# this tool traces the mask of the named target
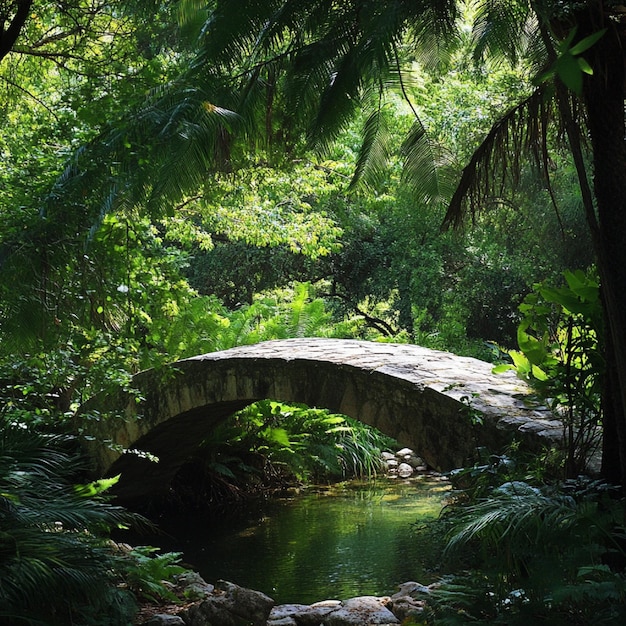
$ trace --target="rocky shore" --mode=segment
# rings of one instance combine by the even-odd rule
[[[173,589],[182,600],[181,604],[168,607],[144,607],[135,623],[144,626],[352,626],[359,626],[400,624],[409,617],[418,618],[423,611],[425,597],[430,593],[431,588],[412,581],[400,585],[398,592],[390,596],[364,596],[341,600],[325,600],[310,605],[292,604],[276,605],[273,599],[258,591],[247,589],[226,581],[220,581],[215,585],[207,583],[197,573],[189,572],[179,576],[173,584]]]
[[[382,452],[382,462],[384,470],[387,476],[406,479],[416,474],[423,473],[428,471],[425,461],[412,450],[408,448],[403,448],[395,453],[389,452]]]

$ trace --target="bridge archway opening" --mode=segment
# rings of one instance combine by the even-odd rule
[[[195,448],[190,446],[186,457],[177,468],[170,457],[167,466],[172,470],[166,489],[147,498],[145,502],[132,502],[134,506],[148,510],[155,508],[162,511],[172,506],[184,510],[205,508],[209,503],[218,503],[294,486],[302,478],[325,483],[357,477],[361,478],[381,473],[383,469],[381,452],[399,449],[394,439],[350,416],[334,413],[327,409],[266,399],[252,404],[214,424],[198,441]],[[143,445],[147,447],[151,443],[144,440]]]
[[[390,446],[398,443],[392,433],[382,431],[355,416],[337,413],[328,407],[314,406],[267,398],[260,401],[236,401],[198,407],[175,416],[157,426],[134,443],[134,451],[120,456],[111,466],[107,474],[113,476],[120,474],[122,479],[112,492],[127,504],[141,497],[136,488],[137,484],[128,482],[127,476],[141,476],[140,487],[141,492],[147,494],[147,500],[166,501],[199,500],[202,492],[206,493],[212,489],[206,481],[212,460],[224,474],[228,476],[228,455],[235,464],[239,461],[257,470],[260,477],[265,468],[260,464],[254,465],[254,460],[262,461],[261,456],[244,447],[229,446],[227,440],[215,441],[221,437],[220,428],[233,424],[232,434],[237,430],[239,435],[244,434],[245,418],[238,427],[234,422],[243,410],[267,403],[275,403],[289,411],[296,410],[320,412],[319,422],[323,411],[329,418],[341,417],[347,421],[342,427],[350,426],[354,422],[359,422],[376,433],[381,440],[387,440]],[[277,420],[258,427],[282,428],[281,419],[278,415]],[[211,459],[211,454],[222,451],[221,457]],[[228,481],[224,480],[224,496],[228,490]],[[286,473],[282,478],[288,478]]]

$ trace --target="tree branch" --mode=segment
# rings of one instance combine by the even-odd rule
[[[4,81],[13,87],[26,94],[26,95],[48,111],[58,122],[59,118],[55,112],[39,98],[29,91],[23,87],[19,85],[5,76],[0,76],[0,80]]]

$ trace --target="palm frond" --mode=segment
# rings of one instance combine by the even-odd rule
[[[388,164],[391,155],[390,136],[384,108],[379,105],[366,120],[363,126],[362,139],[350,187],[354,188],[359,181],[371,182],[375,187],[379,184]]]
[[[365,136],[355,180],[365,172],[375,173],[386,152],[383,129],[380,99],[371,98],[370,94],[402,86],[403,72],[398,61],[398,51],[410,29],[414,41],[423,40],[426,48],[434,45],[433,33],[453,33],[457,7],[452,0],[429,1],[397,0],[382,3],[374,0],[354,0],[338,3],[331,0],[223,0],[212,9],[200,34],[201,48],[183,77],[157,90],[126,119],[113,125],[75,155],[43,209],[56,214],[59,194],[70,202],[75,198],[77,233],[97,224],[109,211],[122,207],[147,206],[152,213],[166,212],[183,197],[202,189],[212,171],[235,167],[237,145],[250,149],[270,146],[274,135],[290,146],[306,136],[310,145],[323,152],[358,111],[366,114]],[[196,1],[187,1],[181,6],[182,18],[194,21],[203,13]]]
[[[418,203],[435,205],[449,199],[454,189],[454,182],[450,177],[448,163],[443,154],[432,142],[420,120],[417,116],[402,145],[402,154],[404,158],[403,178],[411,188]]]
[[[480,61],[487,55],[493,59],[506,59],[515,65],[523,54],[534,29],[532,25],[532,13],[530,3],[525,1],[509,0],[481,0],[477,5],[473,28],[474,48],[474,57],[476,61]]]
[[[468,207],[472,216],[488,199],[494,201],[501,197],[507,182],[516,183],[527,162],[534,164],[547,178],[546,161],[547,150],[546,145],[548,128],[555,118],[555,108],[550,89],[542,86],[536,89],[531,95],[518,105],[509,110],[492,128],[472,156],[468,165],[464,168],[458,185],[449,205],[444,221],[444,226],[458,226],[465,217]]]
[[[218,4],[211,13],[202,30],[203,46],[203,57],[230,69],[241,67],[240,63],[241,59],[249,58],[253,52],[259,33],[263,32],[271,21],[281,3],[276,0],[269,0],[262,2],[255,0],[224,0]]]
[[[69,479],[80,466],[74,455],[68,453],[68,437],[46,435],[3,419],[0,425],[0,569],[0,618],[11,615],[12,623],[36,623],[57,624],[65,622],[78,607],[104,605],[113,617],[116,611],[109,604],[117,593],[114,576],[116,559],[106,536],[111,528],[131,524],[139,518],[118,507],[114,507],[101,498],[88,497],[83,490],[75,489]]]
[[[471,542],[478,541],[492,554],[502,553],[516,572],[522,571],[523,563],[530,555],[534,557],[541,551],[554,550],[561,540],[578,522],[584,516],[580,507],[571,496],[562,494],[544,494],[541,490],[519,481],[514,481],[503,485],[494,491],[490,498],[466,508],[460,521],[453,530],[446,551],[450,553]]]

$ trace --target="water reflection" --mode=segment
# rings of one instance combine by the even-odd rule
[[[436,518],[440,510],[445,489],[439,481],[399,481],[381,480],[374,482],[353,482],[326,488],[308,488],[299,494],[256,505],[255,510],[239,511],[237,515],[214,517],[171,517],[158,522],[175,540],[157,542],[164,550],[183,551],[185,559],[210,583],[223,578],[264,592],[280,603],[309,603],[328,598],[343,599],[357,595],[383,595],[395,592],[397,584],[410,580],[430,582],[423,568],[424,557],[429,551],[415,522]]]

